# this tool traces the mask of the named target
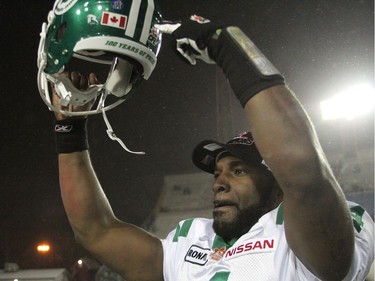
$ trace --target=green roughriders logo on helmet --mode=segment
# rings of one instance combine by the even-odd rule
[[[58,0],[55,4],[54,10],[57,15],[60,15],[64,13],[70,9],[78,0]]]

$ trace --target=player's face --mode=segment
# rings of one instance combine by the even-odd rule
[[[250,165],[235,157],[229,156],[219,160],[216,166],[215,173],[215,180],[212,188],[214,193],[213,198],[214,207],[213,212],[214,223],[213,226],[216,233],[226,240],[230,240],[231,238],[238,237],[247,232],[258,220],[261,216],[276,207],[281,202],[281,193],[269,172],[256,166]]]

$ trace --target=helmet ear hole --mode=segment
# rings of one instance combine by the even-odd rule
[[[56,33],[55,40],[56,38],[56,41],[60,42],[64,37],[65,32],[67,28],[67,22],[63,22],[59,27]]]
[[[137,82],[140,78],[142,81],[142,74],[144,71],[142,66],[137,60],[130,58],[132,57],[125,56],[121,56],[122,58],[126,60],[132,64],[134,68],[133,69],[131,77],[129,82],[133,84]]]

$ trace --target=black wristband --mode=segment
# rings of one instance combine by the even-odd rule
[[[55,136],[56,152],[59,153],[69,153],[86,150],[89,148],[87,133],[87,118],[69,118],[62,120],[56,120],[54,127]]]
[[[221,30],[219,35],[215,34],[212,36],[208,44],[208,48],[210,56],[223,71],[227,78],[235,95],[243,107],[246,105],[247,101],[261,91],[272,86],[280,84],[284,84],[284,78],[243,32],[238,27],[226,27]]]

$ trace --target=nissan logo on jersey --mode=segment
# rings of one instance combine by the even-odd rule
[[[254,239],[248,240],[243,243],[239,245],[234,246],[226,251],[225,256],[224,254],[224,259],[228,259],[232,257],[235,257],[246,254],[250,254],[275,251],[277,242],[276,239],[272,238],[264,238],[262,239]]]

